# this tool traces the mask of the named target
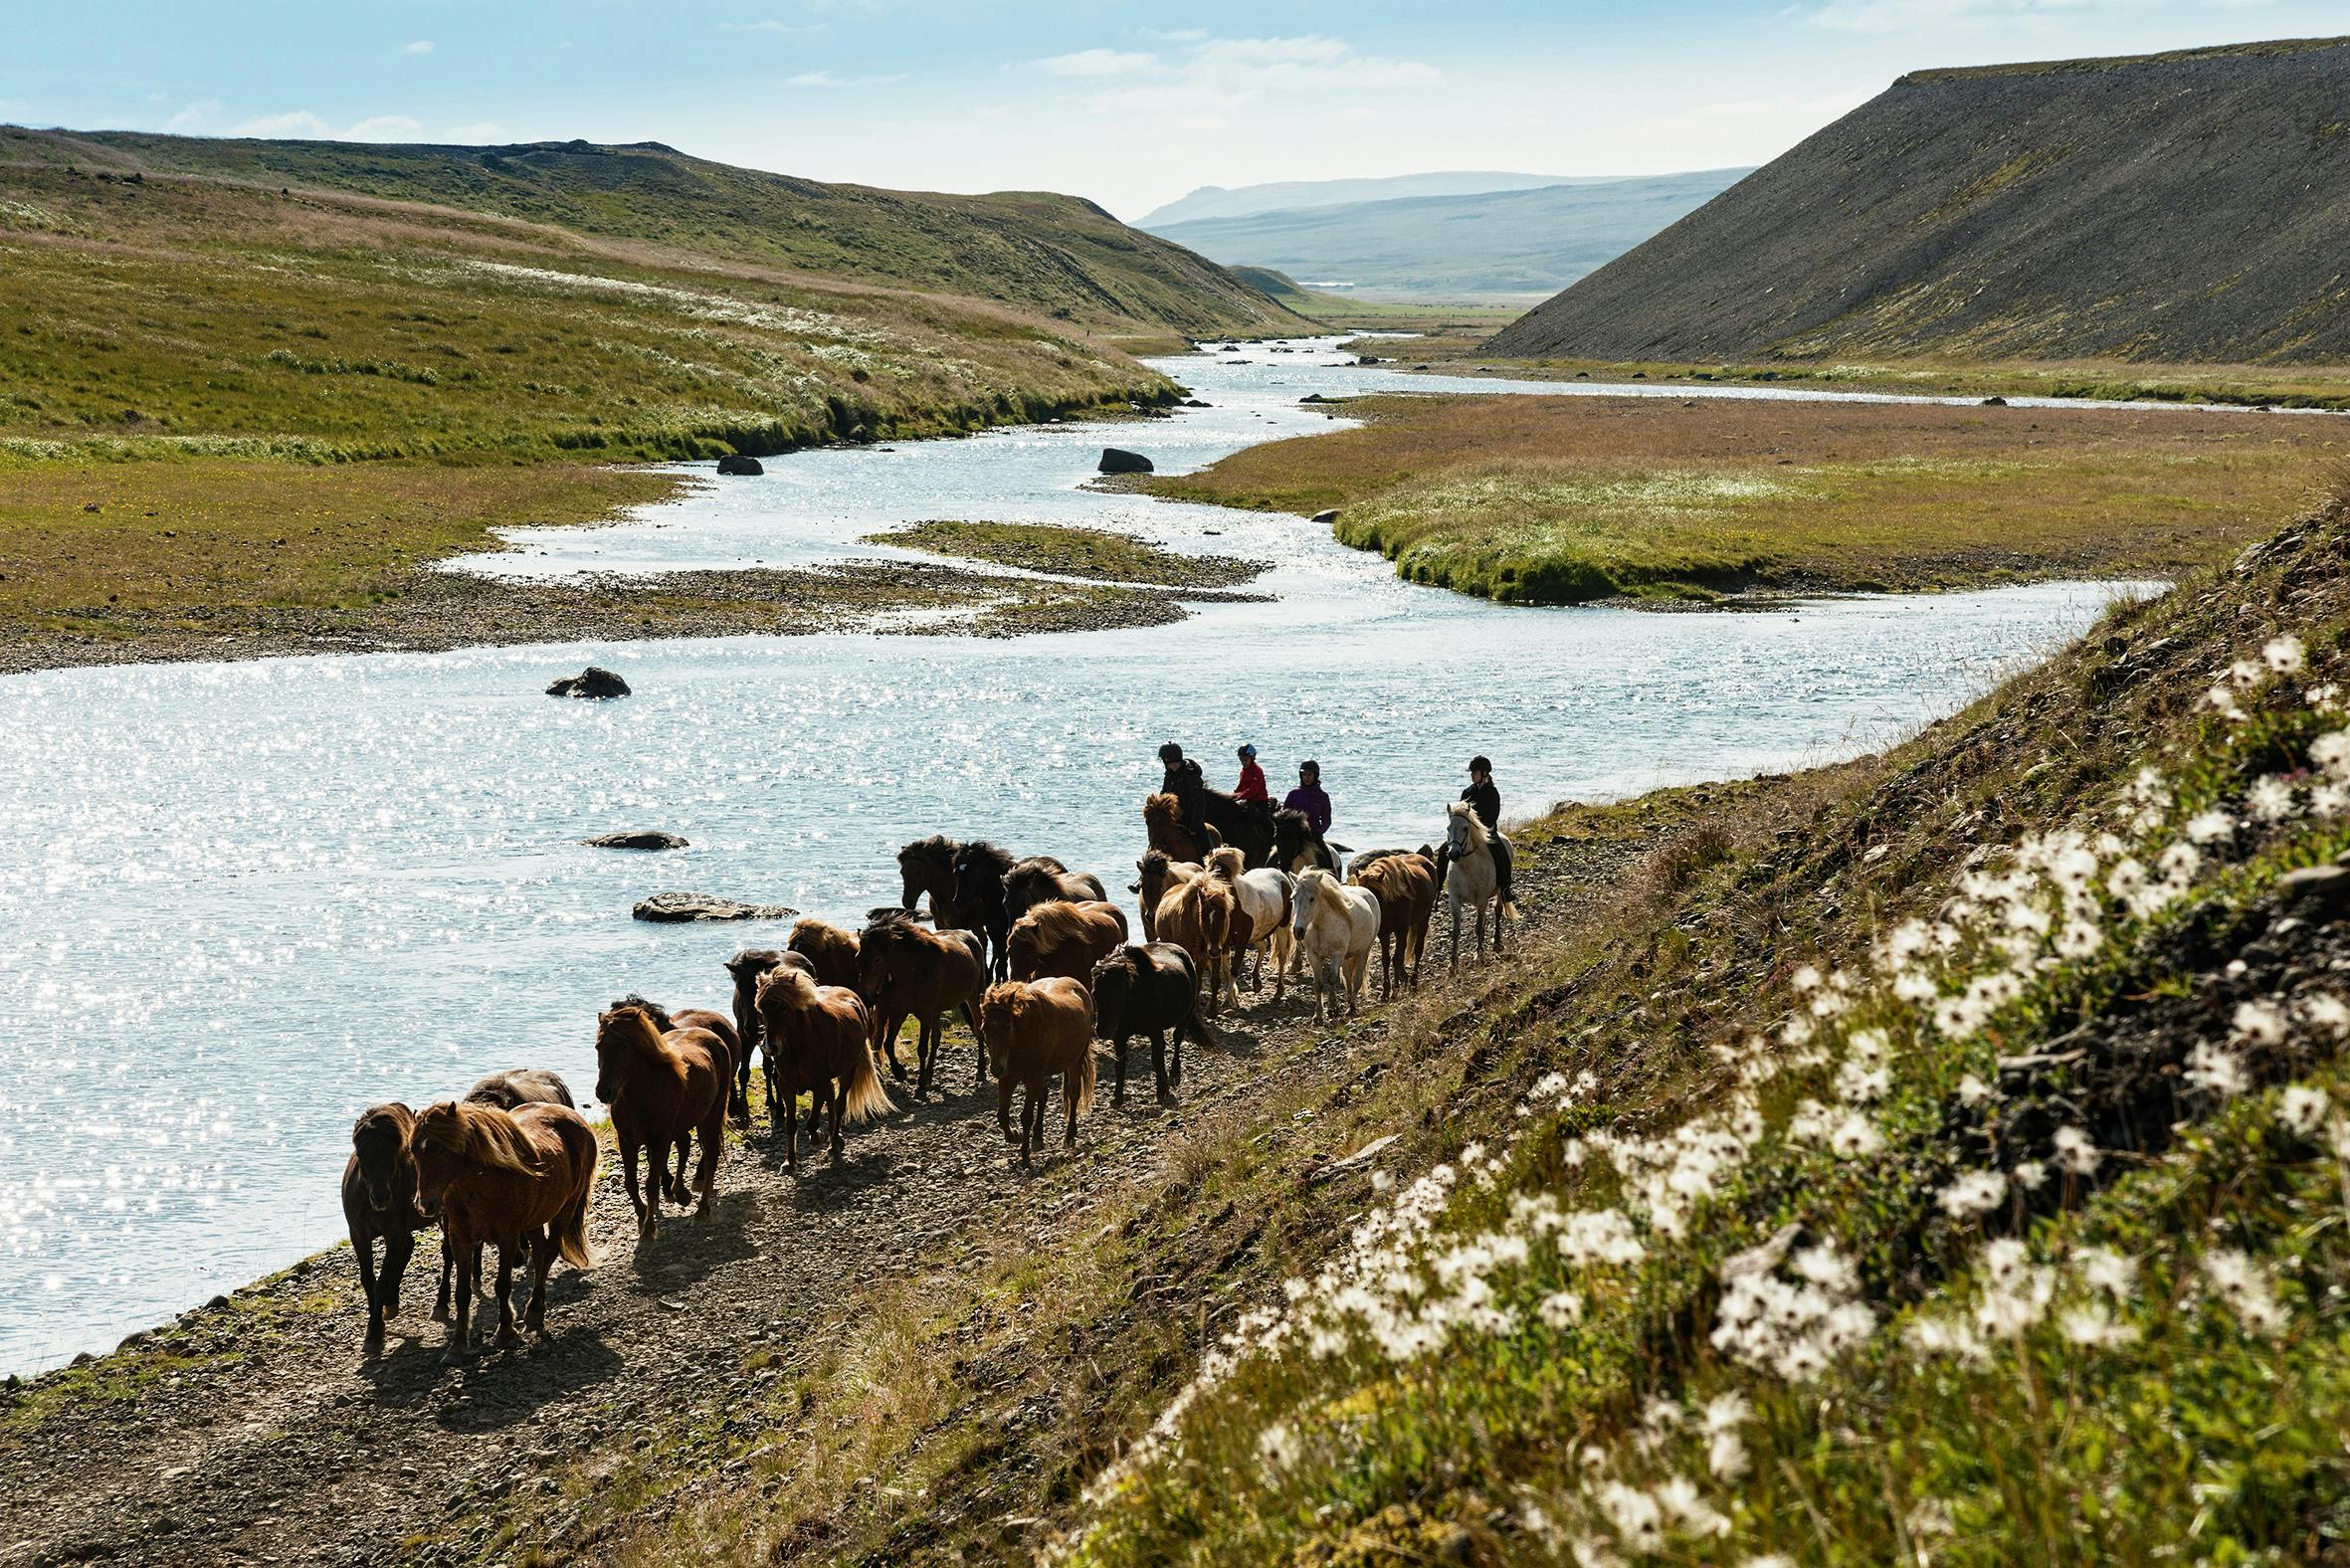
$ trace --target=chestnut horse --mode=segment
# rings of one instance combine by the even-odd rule
[[[731,1007],[738,1049],[736,1058],[735,1118],[746,1126],[750,1115],[749,1090],[752,1060],[760,1045],[760,1021],[756,1003],[757,982],[778,965],[797,967],[814,976],[813,963],[802,953],[772,949],[740,949],[724,962],[732,983]]]
[[[696,1183],[702,1215],[714,1196],[733,1065],[723,1040],[705,1028],[682,1027],[664,1033],[650,1007],[623,1001],[600,1015],[596,1040],[598,1066],[597,1096],[607,1104],[623,1164],[626,1189],[638,1217],[640,1247],[656,1239],[663,1191],[684,1203],[684,1175],[690,1138],[697,1129],[702,1143]],[[637,1164],[640,1147],[649,1153],[651,1165],[646,1193],[640,1197]],[[674,1146],[678,1155],[678,1181],[668,1181],[669,1153]]]
[[[987,982],[984,951],[977,933],[958,929],[934,934],[900,912],[878,917],[860,936],[860,994],[872,1011],[877,1047],[885,1053],[892,1075],[902,1083],[907,1077],[896,1051],[897,1034],[909,1016],[919,1023],[916,1093],[926,1095],[932,1086],[934,1063],[941,1048],[945,1013],[959,1009],[978,1042],[977,1006]],[[987,1077],[983,1045],[979,1045],[978,1083],[983,1085]]]
[[[1144,939],[1149,942],[1157,940],[1157,909],[1171,884],[1206,874],[1203,866],[1197,863],[1171,861],[1166,853],[1154,847],[1146,852],[1137,864],[1138,882],[1129,885],[1129,890],[1137,893]]]
[[[1020,1139],[1022,1167],[1033,1169],[1032,1150],[1041,1141],[1044,1114],[1055,1075],[1062,1077],[1067,1117],[1066,1147],[1076,1146],[1077,1115],[1091,1108],[1095,1078],[1092,1004],[1083,983],[1060,976],[1029,982],[1011,981],[992,986],[982,1002],[984,1033],[999,1080],[999,1126],[1011,1137],[1010,1112],[1015,1084],[1025,1091]]]
[[[954,858],[961,844],[942,835],[935,835],[903,845],[896,857],[902,882],[901,907],[910,913],[917,910],[921,896],[927,892],[932,928],[941,930],[955,928],[961,923],[954,907]]]
[[[1223,842],[1212,829],[1196,832],[1183,821],[1181,799],[1172,793],[1158,792],[1145,796],[1142,809],[1148,849],[1162,854],[1167,860],[1178,863],[1204,863],[1207,854]]]
[[[862,1120],[894,1109],[875,1071],[868,1011],[854,989],[820,985],[796,969],[778,967],[760,982],[758,997],[766,1055],[766,1081],[771,1125],[787,1136],[787,1164],[795,1176],[798,1134],[797,1097],[810,1091],[816,1108],[830,1107],[832,1158],[837,1162],[844,1155],[843,1121]]]
[[[1009,940],[1011,979],[1025,981],[1056,975],[1082,982],[1089,977],[1095,964],[1127,939],[1128,931],[1124,914],[1113,904],[1099,900],[1074,901],[1056,898],[1035,904],[1012,925]]]
[[[480,1248],[492,1243],[499,1249],[499,1345],[517,1344],[511,1298],[513,1266],[528,1247],[532,1287],[524,1322],[543,1336],[547,1276],[557,1256],[583,1270],[595,1266],[584,1229],[598,1158],[597,1135],[577,1111],[558,1105],[528,1103],[511,1112],[474,1102],[442,1101],[418,1114],[408,1144],[417,1171],[419,1209],[440,1220],[457,1262],[455,1316],[448,1354],[452,1360],[472,1354],[472,1298],[480,1287]]]
[[[818,984],[854,989],[858,975],[857,935],[847,929],[815,917],[805,917],[795,922],[787,939],[786,949],[807,957]]]
[[[1226,982],[1227,951],[1239,910],[1230,885],[1203,876],[1173,883],[1161,899],[1155,914],[1156,939],[1180,946],[1191,958],[1200,981],[1207,991],[1205,1010],[1210,1017],[1216,1014]]]
[[[1382,1001],[1391,998],[1400,972],[1412,989],[1417,990],[1436,897],[1436,878],[1434,864],[1416,853],[1395,853],[1358,863],[1350,881],[1376,894],[1380,907],[1379,941],[1382,963]]]
[[[1175,1104],[1172,1088],[1182,1081],[1182,1039],[1187,1029],[1201,1045],[1211,1041],[1198,1013],[1196,971],[1187,952],[1168,942],[1124,945],[1096,965],[1091,978],[1096,1037],[1110,1044],[1116,1074],[1112,1104],[1123,1106],[1125,1094],[1125,1044],[1136,1033],[1150,1035],[1157,1099],[1163,1105]],[[1166,1050],[1168,1034],[1173,1036],[1174,1054],[1171,1070]]]
[[[379,1352],[384,1342],[386,1317],[396,1315],[404,1271],[414,1251],[414,1234],[435,1224],[417,1205],[417,1173],[407,1145],[415,1117],[406,1105],[389,1101],[364,1110],[352,1128],[352,1148],[341,1179],[341,1200],[369,1315],[363,1346],[368,1355]],[[439,1299],[433,1315],[444,1316],[448,1311],[453,1256],[445,1241]],[[385,1243],[380,1274],[376,1269],[373,1244],[378,1237]]]

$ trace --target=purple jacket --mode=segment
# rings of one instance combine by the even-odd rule
[[[1318,785],[1301,785],[1289,791],[1283,801],[1284,808],[1300,811],[1316,833],[1327,833],[1332,819],[1331,804],[1325,791]]]

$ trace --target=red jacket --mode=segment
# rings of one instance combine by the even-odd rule
[[[1241,801],[1271,801],[1264,771],[1256,761],[1244,761],[1238,784],[1233,792],[1234,798]]]

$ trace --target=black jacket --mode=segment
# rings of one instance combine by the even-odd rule
[[[1461,794],[1460,799],[1470,804],[1475,814],[1489,832],[1497,832],[1500,809],[1500,799],[1496,786],[1488,780],[1482,784],[1469,784]]]

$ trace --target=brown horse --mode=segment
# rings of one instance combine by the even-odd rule
[[[452,1360],[472,1353],[471,1300],[480,1287],[480,1248],[490,1243],[499,1248],[499,1345],[518,1343],[511,1303],[512,1269],[527,1246],[533,1283],[524,1322],[543,1336],[547,1275],[557,1255],[582,1270],[595,1266],[584,1229],[598,1158],[597,1136],[576,1110],[532,1102],[510,1112],[472,1102],[442,1101],[419,1113],[410,1134],[409,1150],[417,1171],[421,1212],[440,1219],[458,1264],[455,1314],[449,1351]]]
[[[945,1014],[958,1008],[978,1041],[977,1005],[988,981],[983,946],[977,932],[954,930],[936,934],[895,912],[873,921],[860,936],[860,994],[872,1010],[877,1047],[885,1053],[892,1075],[902,1083],[907,1077],[896,1052],[897,1033],[909,1016],[919,1023],[917,1094],[927,1095],[932,1085],[934,1063],[941,1048]],[[978,1083],[985,1084],[984,1045],[979,1047]]]
[[[1436,873],[1432,863],[1416,853],[1394,853],[1357,866],[1350,881],[1372,891],[1379,900],[1381,914],[1379,936],[1382,964],[1382,1001],[1392,997],[1399,971],[1412,989],[1417,989],[1436,897]]]
[[[985,1035],[999,1080],[999,1124],[1009,1137],[1012,1094],[1016,1084],[1025,1091],[1020,1142],[1023,1168],[1033,1168],[1032,1150],[1041,1140],[1044,1114],[1055,1075],[1062,1077],[1067,1117],[1066,1146],[1075,1148],[1077,1116],[1091,1108],[1095,1080],[1090,994],[1083,983],[1062,976],[1030,982],[1012,981],[992,986],[982,1002]]]
[[[1101,900],[1074,901],[1054,898],[1034,905],[1012,926],[1009,941],[1011,979],[1025,981],[1056,975],[1082,982],[1089,979],[1095,964],[1127,940],[1128,929],[1124,914],[1113,904]]]
[[[1146,795],[1142,807],[1148,849],[1158,852],[1170,861],[1178,863],[1204,863],[1207,854],[1223,842],[1211,827],[1198,834],[1183,820],[1181,799],[1172,793],[1159,792]]]
[[[1014,922],[1040,903],[1053,900],[1095,901],[1106,899],[1106,889],[1099,880],[1089,874],[1071,873],[1056,858],[1039,856],[1017,863],[1007,874],[1003,882],[1007,918]]]
[[[640,1247],[656,1239],[664,1189],[683,1204],[685,1167],[691,1135],[698,1129],[702,1146],[696,1184],[703,1215],[713,1199],[733,1065],[723,1040],[705,1028],[682,1027],[664,1033],[652,1008],[625,1001],[600,1015],[596,1040],[598,1066],[597,1096],[607,1104],[622,1159],[627,1192],[638,1217]],[[649,1152],[651,1168],[645,1195],[640,1196],[637,1167],[639,1149]],[[668,1180],[669,1153],[674,1146],[678,1155],[678,1180]]]
[[[747,1125],[750,1113],[749,1090],[752,1058],[760,1046],[760,1020],[755,1001],[758,981],[779,964],[802,968],[813,977],[814,967],[804,954],[774,949],[741,949],[724,962],[732,983],[731,1007],[738,1050],[735,1063],[736,1077],[734,1115],[738,1122]]]
[[[858,976],[858,939],[855,933],[819,918],[806,917],[796,921],[787,939],[787,950],[801,954],[809,960],[815,978],[820,985],[855,989]]]
[[[1156,940],[1177,944],[1191,957],[1198,977],[1206,988],[1205,1014],[1214,1017],[1227,984],[1228,949],[1239,909],[1229,884],[1203,876],[1171,884],[1155,909]]]
[[[352,1146],[341,1180],[341,1200],[369,1315],[363,1348],[371,1355],[382,1349],[386,1318],[397,1313],[403,1274],[414,1250],[414,1232],[432,1228],[435,1222],[417,1207],[417,1173],[407,1147],[415,1116],[404,1104],[389,1102],[365,1110],[353,1125]],[[453,1257],[445,1242],[439,1298],[433,1315],[444,1316],[448,1312]],[[376,1270],[373,1244],[378,1237],[385,1243],[380,1274]]]
[[[576,1108],[576,1102],[567,1084],[558,1075],[546,1070],[511,1070],[487,1076],[474,1084],[464,1098],[475,1102],[492,1105],[510,1111],[525,1103],[553,1103]]]
[[[941,834],[905,844],[896,854],[902,882],[901,907],[910,913],[917,910],[921,896],[927,892],[933,929],[952,929],[962,924],[954,905],[954,858],[961,844]]]
[[[831,1114],[831,1155],[836,1162],[844,1153],[843,1127],[845,1119],[863,1120],[894,1109],[875,1071],[868,1011],[854,989],[820,985],[795,969],[778,967],[761,982],[758,995],[766,1052],[766,1078],[771,1125],[786,1133],[788,1167],[796,1174],[798,1119],[795,1113],[798,1094],[810,1091],[817,1108],[829,1107]]]
[[[1137,894],[1145,942],[1157,940],[1157,910],[1169,887],[1175,882],[1205,875],[1205,867],[1197,863],[1171,861],[1166,853],[1154,847],[1137,863],[1138,881],[1128,887]]]

